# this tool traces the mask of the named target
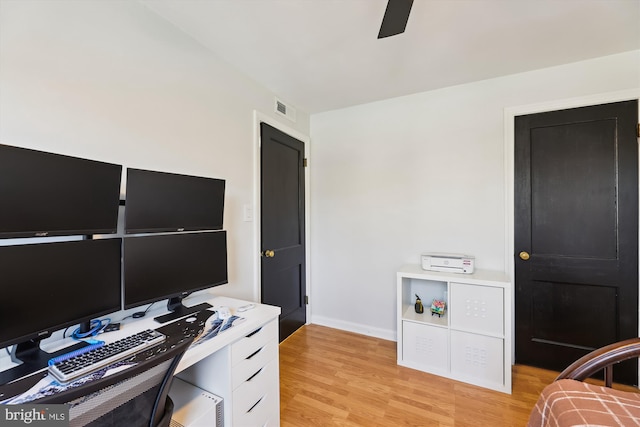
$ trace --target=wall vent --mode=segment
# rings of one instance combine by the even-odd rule
[[[275,112],[281,115],[294,122],[296,121],[296,110],[293,108],[287,105],[283,102],[280,100],[276,98],[275,101]]]

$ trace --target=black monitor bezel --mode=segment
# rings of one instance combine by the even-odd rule
[[[128,236],[123,239],[123,248],[122,252],[123,266],[122,295],[122,305],[124,310],[135,308],[146,304],[150,304],[165,300],[170,300],[178,298],[181,300],[186,297],[195,292],[223,285],[228,283],[228,242],[226,229],[217,231],[204,231],[192,233],[149,234],[140,236]],[[132,302],[127,302],[127,291],[126,270],[127,266],[126,259],[126,252],[127,242],[131,239],[146,239],[161,238],[171,236],[186,236],[196,234],[213,234],[224,235],[225,258],[226,270],[225,279],[218,282],[211,282],[200,286],[196,286],[170,293],[160,293],[152,297]]]
[[[20,230],[4,231],[0,230],[0,239],[26,238],[33,237],[48,237],[82,235],[94,235],[98,234],[103,235],[117,233],[122,176],[122,166],[117,164],[77,157],[37,150],[3,144],[0,144],[0,150],[19,150],[23,152],[29,152],[36,156],[47,157],[51,159],[59,159],[65,162],[71,161],[75,161],[90,165],[99,165],[102,167],[112,167],[115,177],[117,168],[117,183],[114,179],[112,199],[113,210],[111,219],[112,223],[107,227],[77,228],[59,228],[32,230]],[[8,203],[6,199],[2,203]],[[48,209],[44,205],[43,210]],[[78,178],[80,181],[83,177]]]
[[[217,178],[199,176],[136,168],[126,168],[126,184],[124,204],[125,205],[124,220],[124,228],[125,234],[161,233],[174,232],[184,232],[208,230],[216,231],[223,230],[226,185],[226,180]],[[136,205],[138,202],[135,192],[132,187],[132,181],[136,179],[132,174],[137,174],[148,177],[156,176],[161,179],[191,180],[195,181],[216,183],[222,186],[222,195],[219,208],[221,216],[220,221],[213,224],[188,224],[146,227],[130,225],[130,216],[133,209],[139,209]],[[166,201],[166,205],[169,206],[170,202]]]
[[[48,338],[54,333],[68,327],[91,321],[102,316],[120,311],[122,308],[122,299],[123,295],[122,282],[122,275],[120,275],[119,290],[119,304],[110,308],[94,312],[94,313],[65,321],[60,323],[53,323],[48,326],[26,334],[18,335],[9,338],[8,340],[0,341],[0,348],[8,347],[29,341],[39,341]],[[94,241],[111,241],[116,240],[119,242],[120,254],[120,260],[122,260],[122,238],[106,238],[104,239],[90,239],[52,242],[36,243],[20,245],[10,245],[6,247],[14,247],[19,246],[21,247],[32,246],[70,244],[81,242]]]

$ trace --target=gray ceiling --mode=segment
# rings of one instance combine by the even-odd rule
[[[377,36],[387,0],[139,0],[151,9],[199,41],[219,57],[279,95],[283,101],[310,113],[315,113],[475,81],[640,49],[640,0],[415,0],[405,33],[378,41]]]

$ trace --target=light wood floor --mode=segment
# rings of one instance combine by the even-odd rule
[[[402,367],[396,365],[396,343],[315,325],[308,325],[299,330],[280,344],[281,425],[285,427],[330,426],[490,426],[524,426],[541,390],[557,376],[557,372],[516,365],[513,369],[513,391],[511,395],[489,390]]]

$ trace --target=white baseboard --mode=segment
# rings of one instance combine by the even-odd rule
[[[313,316],[312,314],[310,323],[342,330],[391,341],[397,341],[396,331],[392,330],[370,327],[372,326],[367,325],[344,321],[332,318],[321,316]]]

